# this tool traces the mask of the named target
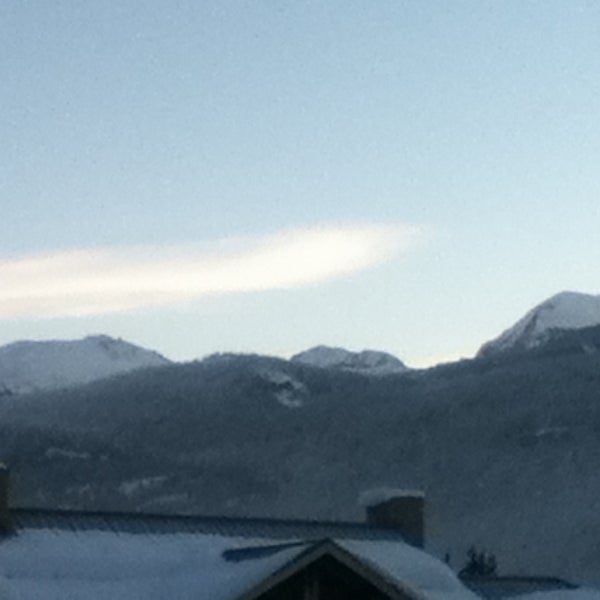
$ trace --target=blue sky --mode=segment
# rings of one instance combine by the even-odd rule
[[[3,215],[0,240],[0,344],[19,339],[69,338],[102,332],[149,346],[179,360],[227,350],[287,355],[319,343],[386,350],[417,366],[472,353],[538,302],[563,289],[600,293],[600,4],[590,0],[541,1],[197,2],[193,1],[97,2],[4,0],[0,5],[0,199]]]

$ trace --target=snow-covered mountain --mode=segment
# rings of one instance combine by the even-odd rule
[[[501,573],[548,573],[581,583],[600,584],[597,520],[600,494],[600,402],[600,352],[589,352],[565,340],[578,338],[586,329],[561,331],[555,351],[527,351],[515,361],[463,361],[394,377],[364,377],[339,369],[311,368],[299,362],[254,355],[228,355],[130,373],[84,386],[19,397],[5,397],[0,400],[0,458],[13,469],[14,505],[86,510],[346,520],[363,520],[364,508],[357,502],[375,492],[383,498],[387,487],[426,491],[427,545],[438,556],[450,555],[452,568],[460,569],[471,545],[490,551],[498,558]],[[589,334],[600,337],[600,325]]]
[[[505,331],[498,337],[484,344],[478,352],[477,357],[491,357],[512,350],[528,350],[544,344],[551,336],[551,331],[562,330],[571,330],[600,325],[600,296],[567,291],[555,295],[535,307],[531,310],[514,325]]]
[[[115,339],[105,335],[95,335],[79,340],[19,341],[0,347],[0,395],[26,393],[36,390],[61,388],[84,383],[141,368],[165,365],[171,363],[168,359],[153,351],[148,350],[119,339]]]
[[[369,350],[354,352],[338,347],[331,347],[320,345],[292,356],[291,361],[324,368],[330,368],[356,372],[373,375],[382,375],[407,371],[408,369],[404,363],[394,356],[384,352]]]

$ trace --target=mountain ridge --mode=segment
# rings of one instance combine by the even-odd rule
[[[173,362],[153,350],[149,350],[123,340],[100,334],[87,336],[80,340],[16,341],[0,347],[0,396],[28,393],[36,390],[67,387],[123,373],[133,369],[167,365]],[[475,358],[491,358],[505,354],[519,353],[541,347],[555,338],[558,331],[580,330],[600,324],[600,296],[567,291],[556,294],[532,308],[518,321],[495,338],[483,343]],[[344,348],[319,345],[293,355],[289,362],[327,369],[359,373],[368,376],[383,376],[410,372],[410,368],[392,354],[375,350],[351,351]],[[228,354],[207,355],[203,360],[214,360],[215,356],[228,356]]]

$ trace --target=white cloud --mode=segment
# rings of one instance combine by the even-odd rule
[[[0,260],[0,318],[95,315],[177,303],[208,295],[294,288],[326,281],[332,278],[368,268],[411,250],[421,238],[421,228],[397,224],[324,227],[291,230],[269,236],[165,247],[148,247],[78,250]]]

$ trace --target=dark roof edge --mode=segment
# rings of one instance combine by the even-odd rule
[[[529,583],[544,582],[548,583],[561,584],[571,589],[576,589],[580,586],[559,577],[542,575],[508,575],[492,575],[488,576],[484,575],[465,575],[459,576],[461,581],[488,582],[516,582]]]
[[[92,518],[123,520],[135,519],[158,522],[164,522],[169,521],[174,523],[191,524],[195,522],[207,524],[228,522],[232,524],[261,524],[279,526],[291,525],[289,526],[340,527],[362,531],[376,530],[393,534],[397,533],[398,537],[402,537],[401,532],[391,528],[375,527],[365,522],[351,521],[334,521],[288,518],[248,517],[237,517],[218,515],[168,514],[151,513],[132,511],[87,511],[63,509],[17,507],[9,510],[15,517],[31,515],[30,516],[69,518]]]

